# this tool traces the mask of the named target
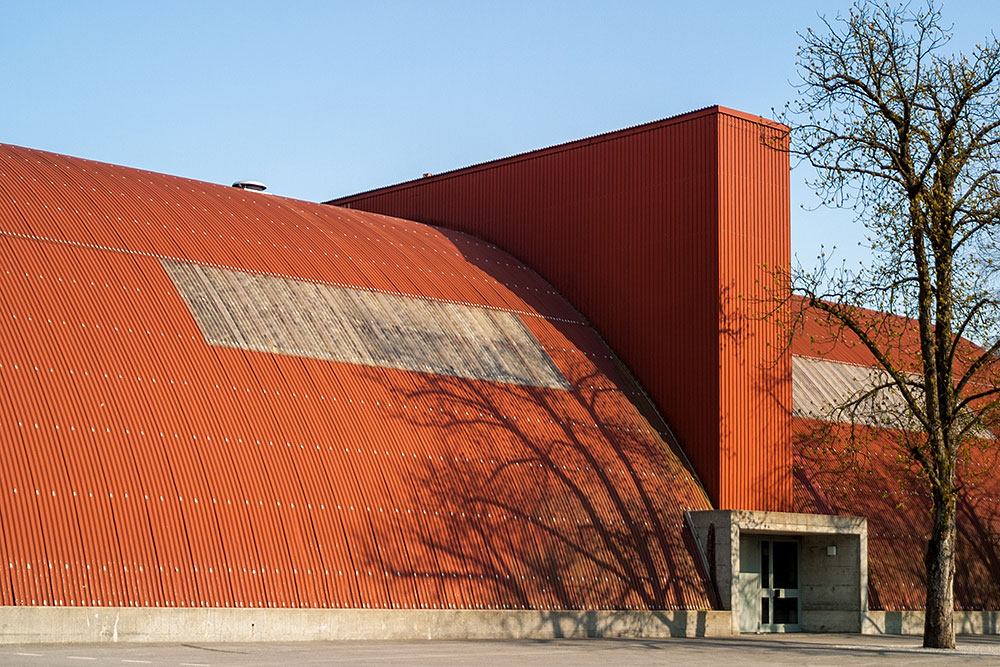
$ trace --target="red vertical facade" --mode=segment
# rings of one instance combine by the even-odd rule
[[[790,511],[792,503],[791,388],[791,359],[784,339],[789,333],[778,325],[775,300],[777,293],[776,272],[790,263],[789,167],[782,128],[736,112],[718,110],[718,177],[719,335],[719,486],[725,507]]]
[[[593,323],[646,389],[671,425],[716,507],[783,510],[791,507],[790,360],[776,357],[781,334],[772,321],[758,319],[767,267],[787,265],[790,257],[787,154],[772,143],[777,126],[739,112],[713,107],[684,115],[335,200],[331,204],[412,219],[476,235],[503,248],[540,273]]]

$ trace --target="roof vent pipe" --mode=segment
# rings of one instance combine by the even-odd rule
[[[245,190],[249,190],[257,192],[265,191],[267,186],[263,182],[248,180],[233,182],[232,187]]]

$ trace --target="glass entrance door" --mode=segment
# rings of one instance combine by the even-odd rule
[[[799,572],[799,557],[798,542],[789,540],[760,539],[760,623],[759,627],[761,632],[781,632],[798,631],[800,627]]]

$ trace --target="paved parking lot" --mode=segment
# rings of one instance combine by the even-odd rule
[[[960,664],[1000,664],[1000,637],[961,637],[957,651],[931,651],[920,648],[919,637],[799,634],[750,636],[728,638],[639,640],[635,639],[550,640],[528,641],[442,641],[265,643],[225,644],[84,644],[0,646],[0,664],[32,667],[104,665],[136,666],[215,667],[252,666],[299,667],[327,665],[516,665],[545,667],[591,665],[606,667],[613,665],[739,665],[750,664],[787,665]]]

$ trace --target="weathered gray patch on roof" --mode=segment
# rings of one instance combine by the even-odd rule
[[[913,429],[917,424],[908,411],[903,397],[896,388],[882,388],[890,382],[890,376],[884,370],[835,361],[797,356],[793,356],[792,365],[793,415],[800,417],[829,421],[848,422],[879,427]]]
[[[551,388],[569,389],[567,381],[518,315],[469,306],[299,281],[163,260],[161,265],[176,286],[207,342],[218,346],[482,380]]]

